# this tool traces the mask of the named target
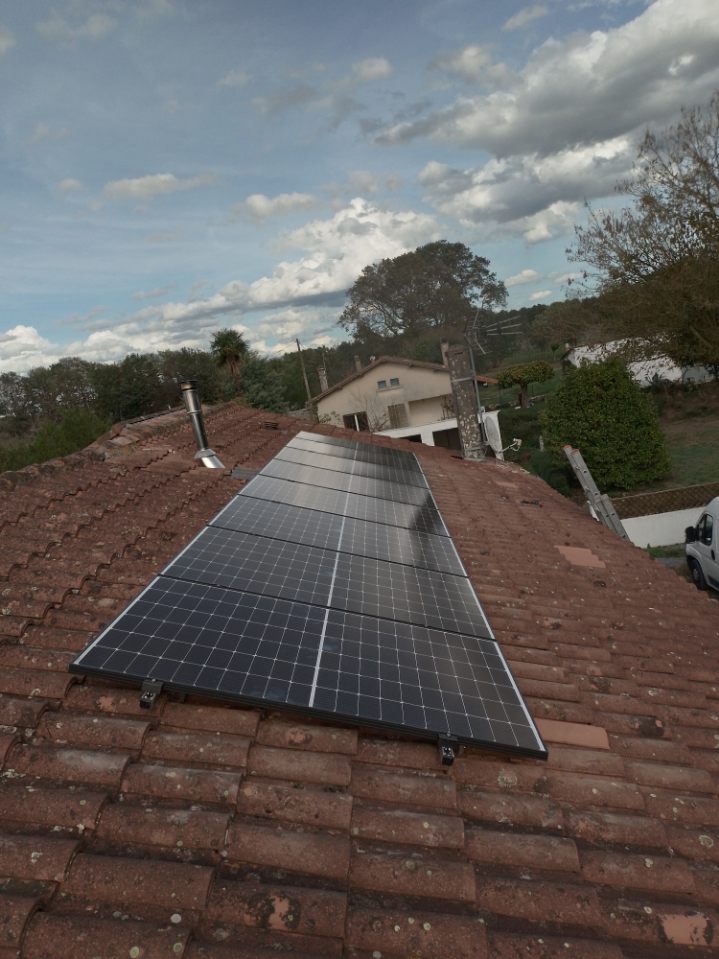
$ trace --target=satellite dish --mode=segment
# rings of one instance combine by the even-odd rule
[[[496,455],[501,455],[502,451],[502,440],[500,431],[496,416],[485,414],[483,418],[483,422],[486,436],[489,444]]]

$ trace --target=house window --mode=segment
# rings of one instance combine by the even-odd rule
[[[369,431],[368,417],[366,411],[362,411],[343,415],[343,424],[345,428],[357,431]]]
[[[379,390],[383,390],[387,388],[387,381],[385,380],[378,380],[377,385]]]
[[[398,377],[392,377],[394,378],[390,378],[390,387],[397,387],[401,384]]]
[[[713,517],[709,514],[704,514],[701,519],[698,525],[698,538],[700,542],[708,546],[712,546],[713,532]]]
[[[406,408],[404,404],[388,405],[388,414],[391,428],[400,428],[408,425],[408,420]]]

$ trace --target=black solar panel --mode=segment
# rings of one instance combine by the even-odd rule
[[[338,456],[321,451],[315,451],[293,444],[289,444],[276,455],[278,460],[293,462],[302,465],[319,467],[353,475],[385,480],[406,485],[427,489],[426,482],[421,473],[397,468],[392,464],[377,464],[356,459],[351,456]]]
[[[175,689],[246,701],[307,708],[348,719],[456,737],[458,741],[501,745],[507,749],[541,753],[541,744],[495,642],[349,613],[159,576],[73,664],[74,671],[145,681],[149,676]]]
[[[338,548],[343,522],[342,516],[334,514],[256,498],[246,494],[234,498],[213,521],[211,525],[260,535],[278,537],[279,533],[286,541],[332,549]]]
[[[314,466],[299,465],[276,457],[262,470],[262,474],[320,487],[417,505],[424,505],[428,500],[428,491],[419,487],[403,485],[372,478],[347,474]]]
[[[310,433],[298,436],[322,464],[297,462],[284,455],[273,460],[264,475],[256,476],[115,621],[71,664],[71,670],[142,683],[149,679],[179,691],[304,710],[336,718],[540,756],[547,754],[497,645],[439,513],[413,455]],[[414,475],[415,483],[405,483],[401,476]]]
[[[128,608],[76,661],[78,671],[105,674],[142,681],[149,677],[179,689],[197,691],[209,694],[306,706],[310,698],[326,612],[323,608],[159,576]]]
[[[440,574],[436,572],[359,556],[341,553],[336,567],[332,591],[331,606],[368,615],[478,636],[492,637],[470,584],[466,577]]]
[[[427,484],[415,455],[404,452],[390,451],[395,453],[394,458],[387,459],[384,449],[379,449],[380,457],[379,461],[374,451],[378,448],[367,444],[356,444],[348,446],[316,442],[302,438],[303,434],[299,434],[286,445],[285,450],[301,450],[338,459],[347,459],[369,465],[389,466],[405,472],[415,474],[416,479],[422,486]]]
[[[448,537],[402,529],[398,527],[363,521],[324,512],[261,499],[254,499],[249,493],[233,499],[213,521],[211,525],[276,538],[280,535],[286,541],[341,551],[464,576],[465,572],[452,542]]]
[[[240,494],[276,501],[379,523],[384,523],[404,528],[443,535],[449,534],[428,492],[425,506],[417,506],[327,489],[268,476],[260,475],[253,479]]]
[[[373,444],[361,442],[355,442],[338,438],[302,431],[297,434],[297,439],[303,442],[310,441],[317,445],[332,448],[339,448],[351,450],[356,457],[372,462],[383,463],[392,463],[401,468],[422,472],[413,453],[390,449]]]
[[[365,521],[348,517],[344,522],[340,547],[344,551],[361,556],[368,556],[419,567],[460,575],[465,575],[464,569],[458,557],[452,541],[449,537]]]
[[[167,576],[195,582],[241,590],[324,606],[328,605],[332,584],[332,574],[336,553],[318,548],[209,526],[162,572]]]

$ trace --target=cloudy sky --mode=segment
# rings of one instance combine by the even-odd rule
[[[663,127],[675,119],[681,106],[704,103],[719,85],[719,23],[716,0],[411,0],[90,0],[0,0],[0,370],[22,371],[67,355],[113,361],[132,351],[208,345],[213,330],[233,325],[261,352],[284,352],[298,335],[306,345],[332,342],[346,291],[365,265],[440,238],[467,243],[507,282],[513,307],[561,298],[571,265],[563,254],[586,201],[614,204],[613,185],[629,172],[638,139],[647,126]]]

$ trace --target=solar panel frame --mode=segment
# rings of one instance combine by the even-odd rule
[[[260,475],[250,481],[70,666],[71,672],[110,675],[123,682],[153,679],[172,690],[293,710],[302,709],[321,716],[412,733],[426,739],[450,737],[453,741],[546,758],[547,752],[494,636],[428,487],[416,484],[422,503],[412,504]],[[350,472],[310,465],[311,476],[328,472],[371,484],[382,483],[389,494],[393,483],[353,472],[360,461],[339,457],[352,465]],[[396,476],[402,457],[420,467],[413,454],[381,449],[392,456],[371,464]],[[363,444],[306,433],[321,451],[359,448]],[[267,529],[268,515],[276,522],[273,537],[260,532]],[[220,579],[220,585],[197,580]],[[151,639],[155,656],[145,646]],[[417,566],[418,555],[428,566]]]
[[[408,725],[421,739],[449,735],[459,743],[476,745],[479,736],[484,747],[542,757],[546,752],[496,642],[335,610],[159,576],[70,665],[70,672],[109,676],[124,682],[155,680],[171,691],[204,695],[217,699],[290,710],[306,709],[323,717],[406,732]],[[466,690],[475,691],[484,684],[485,699],[478,699],[471,721],[459,706],[467,697]],[[150,656],[146,647],[150,641],[161,654]],[[498,743],[493,727],[499,726],[504,738]],[[357,660],[361,667],[353,674],[349,661]],[[451,643],[453,657],[445,655]],[[384,703],[379,701],[384,686]]]

